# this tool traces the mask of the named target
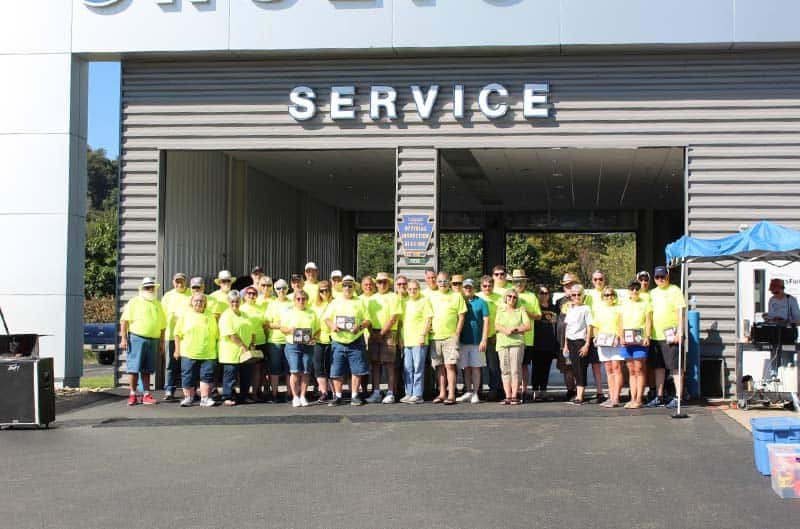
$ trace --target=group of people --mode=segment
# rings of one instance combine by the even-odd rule
[[[678,370],[678,344],[682,341],[685,303],[681,290],[670,283],[666,267],[654,269],[655,288],[650,287],[650,273],[641,271],[621,299],[600,270],[591,274],[592,288],[584,288],[575,274],[566,272],[561,281],[564,294],[557,302],[546,284],[530,289],[525,270],[515,269],[510,275],[501,264],[479,280],[426,269],[423,282],[382,272],[359,280],[334,270],[328,280],[320,280],[317,264],[308,262],[303,273],[275,281],[258,266],[251,270],[252,284],[240,290],[232,288],[237,279],[225,269],[213,280],[218,289],[206,295],[204,278],[175,273],[172,288],[159,300],[156,295],[159,286],[153,278],[143,278],[138,295],[127,302],[121,317],[121,349],[126,351],[130,388],[129,405],[157,403],[148,388],[157,362],[167,358],[164,400],[175,399],[179,383],[182,390],[181,406],[215,406],[221,379],[221,402],[230,407],[249,400],[268,402],[288,401],[295,407],[309,406],[309,385],[314,374],[318,404],[342,405],[344,384],[349,383],[351,405],[423,402],[426,383],[435,387],[433,404],[481,403],[484,371],[489,391],[484,398],[515,406],[526,400],[553,400],[547,389],[553,359],[566,382],[568,401],[579,406],[586,401],[587,370],[591,365],[597,386],[596,399],[605,407],[620,407],[626,365],[631,396],[625,407],[676,405],[664,396],[666,370],[671,370],[677,394],[681,391],[681,374]],[[609,398],[603,394],[601,364],[605,367]],[[285,396],[279,394],[279,376],[287,375]],[[435,371],[435,381],[426,380],[428,365]],[[643,395],[646,384],[654,391],[651,399]],[[458,395],[457,380],[460,371],[464,383]],[[384,372],[387,389],[381,391]],[[648,366],[654,380],[648,382]]]

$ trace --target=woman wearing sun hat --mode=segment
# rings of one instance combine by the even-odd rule
[[[228,295],[231,291],[232,286],[237,278],[232,276],[229,270],[221,270],[218,274],[217,278],[214,279],[214,283],[220,288],[209,295],[209,303],[214,303],[209,305],[209,310],[217,316],[217,318],[228,308],[229,304]]]

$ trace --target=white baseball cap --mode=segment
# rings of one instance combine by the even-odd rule
[[[304,270],[310,270],[308,269],[318,270],[318,269],[317,265],[313,262],[309,262],[305,264]]]

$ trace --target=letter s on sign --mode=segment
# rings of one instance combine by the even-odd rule
[[[289,105],[289,113],[295,120],[302,121],[312,119],[316,113],[317,108],[314,99],[317,97],[312,88],[305,86],[294,87],[290,94],[290,100],[292,104]]]

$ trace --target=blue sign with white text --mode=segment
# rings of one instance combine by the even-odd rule
[[[403,254],[406,258],[413,258],[417,259],[427,257],[427,251],[433,230],[433,223],[428,215],[403,215],[400,223],[398,223],[398,233],[401,243],[401,247]]]

